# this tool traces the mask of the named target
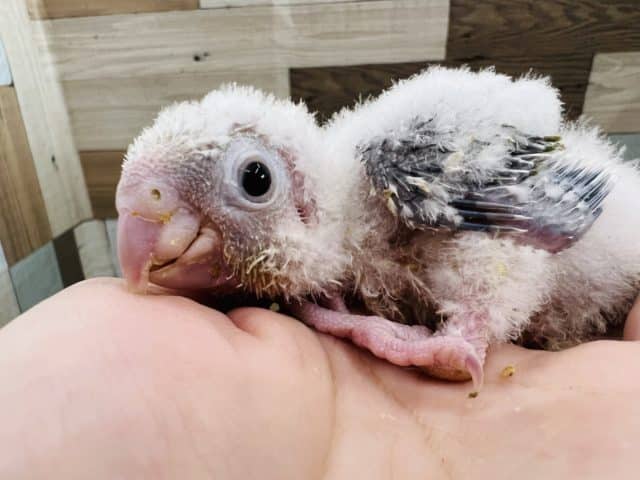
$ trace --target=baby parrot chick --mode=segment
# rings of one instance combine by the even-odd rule
[[[148,282],[181,290],[205,290],[222,295],[237,291],[282,302],[289,312],[322,332],[346,338],[396,365],[421,367],[435,376],[455,380],[473,379],[477,388],[482,384],[484,358],[489,344],[522,339],[552,349],[568,346],[604,332],[609,325],[620,320],[632,301],[640,278],[640,252],[630,240],[640,233],[639,176],[633,165],[622,163],[619,152],[592,127],[563,122],[559,96],[546,79],[527,77],[515,79],[486,70],[480,72],[434,67],[391,88],[379,97],[337,114],[322,130],[306,108],[247,87],[227,86],[208,94],[202,101],[181,103],[163,110],[152,126],[144,131],[128,149],[116,198],[119,215],[119,255],[125,277],[133,289],[144,291]]]

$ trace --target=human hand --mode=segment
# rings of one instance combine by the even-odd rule
[[[103,279],[76,285],[35,307],[0,332],[0,478],[257,478],[264,479],[421,478],[636,478],[639,462],[634,442],[640,433],[640,360],[640,342],[597,341],[558,353],[531,351],[510,345],[494,349],[487,358],[485,386],[477,398],[468,398],[472,384],[439,382],[416,372],[393,367],[341,341],[314,332],[297,321],[269,311],[251,308],[236,310],[227,316],[180,297],[130,295],[120,281]],[[625,334],[637,338],[640,309],[634,312]],[[515,365],[515,374],[505,379],[499,374],[506,365]]]

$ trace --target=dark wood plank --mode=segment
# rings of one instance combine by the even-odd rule
[[[468,65],[474,70],[494,66],[498,72],[516,76],[522,75],[530,71],[551,77],[553,83],[560,91],[569,118],[576,118],[581,113],[593,55],[587,52],[575,54],[569,58],[554,58],[529,56],[511,57],[494,60],[488,59],[454,60],[442,62],[422,62],[395,64],[316,68],[290,69],[291,94],[295,101],[303,100],[312,111],[318,112],[318,117],[323,123],[335,112],[346,106],[353,106],[357,100],[377,95],[385,89],[391,86],[394,80],[405,78],[421,71],[429,64],[439,64],[451,67],[455,66]]]
[[[565,112],[570,119],[576,119],[582,112],[586,90],[588,84],[593,55],[588,52],[577,52],[570,56],[544,57],[529,55],[484,59],[479,58],[471,59],[451,60],[446,63],[450,65],[458,65],[465,64],[475,69],[495,66],[496,71],[514,76],[519,76],[530,71],[542,75],[550,77],[554,86],[559,89],[562,101],[564,102]]]
[[[449,31],[447,47],[447,59],[474,59],[485,60],[497,58],[531,55],[539,57],[565,55],[571,56],[578,52],[607,52],[639,49],[640,45],[640,3],[636,0],[487,0],[480,1],[468,0],[451,0]]]
[[[530,66],[536,71],[551,77],[555,85],[560,88],[569,118],[575,118],[582,113],[593,57],[596,52],[640,50],[640,3],[636,0],[487,0],[480,2],[465,0],[451,0],[449,32],[447,47],[447,61],[455,63],[467,63],[474,66],[496,65],[497,70],[512,74],[521,72]]]
[[[500,72],[518,76],[530,71],[552,77],[553,84],[560,90],[568,117],[573,119],[581,115],[594,52],[640,50],[640,3],[636,0],[581,1],[569,0],[451,0],[446,60],[442,64],[449,66],[468,65],[474,69],[493,66]],[[357,99],[377,94],[391,85],[393,79],[407,77],[423,68],[428,62],[388,65],[367,65],[338,67],[294,69],[290,71],[291,92],[294,99],[305,101],[312,110],[319,112],[319,118],[323,120],[344,106],[353,105]]]
[[[80,151],[80,157],[93,210],[94,218],[104,219],[117,217],[117,213],[115,207],[115,197],[116,187],[120,177],[121,166],[124,155],[124,151]]]
[[[53,244],[63,284],[66,287],[83,280],[84,276],[82,265],[81,263],[73,229],[70,229],[54,239]]]
[[[51,240],[52,234],[24,126],[16,93],[14,87],[0,87],[0,240],[9,266],[14,264]]]
[[[290,76],[291,96],[294,101],[304,101],[311,110],[318,113],[318,119],[322,122],[326,121],[332,114],[344,107],[353,106],[358,100],[374,96],[392,85],[393,80],[408,77],[422,70],[427,66],[429,62],[416,62],[412,63],[364,65],[337,67],[300,68],[290,70]]]
[[[198,0],[82,0],[27,0],[30,17],[34,19],[50,19],[71,17],[94,16],[117,14],[151,12],[179,10],[192,10],[198,8]]]

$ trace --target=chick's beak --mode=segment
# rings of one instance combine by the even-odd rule
[[[165,287],[177,289],[199,289],[216,287],[227,280],[229,274],[223,260],[221,235],[213,225],[203,225],[201,215],[181,199],[173,187],[157,181],[147,180],[131,185],[119,185],[116,197],[116,205],[119,213],[118,228],[118,254],[123,274],[131,289],[140,292],[146,291],[149,282]]]

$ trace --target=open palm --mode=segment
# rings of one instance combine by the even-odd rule
[[[471,383],[443,383],[387,364],[343,342],[314,332],[291,318],[261,309],[240,309],[224,315],[183,298],[166,296],[138,296],[127,293],[119,280],[105,279],[79,284],[46,301],[0,331],[0,478],[141,478],[300,479],[401,478],[636,478],[640,463],[635,442],[640,435],[640,342],[593,342],[559,353],[531,351],[508,345],[489,352],[485,386],[476,398],[470,398]],[[512,377],[500,375],[507,364],[516,367]]]

